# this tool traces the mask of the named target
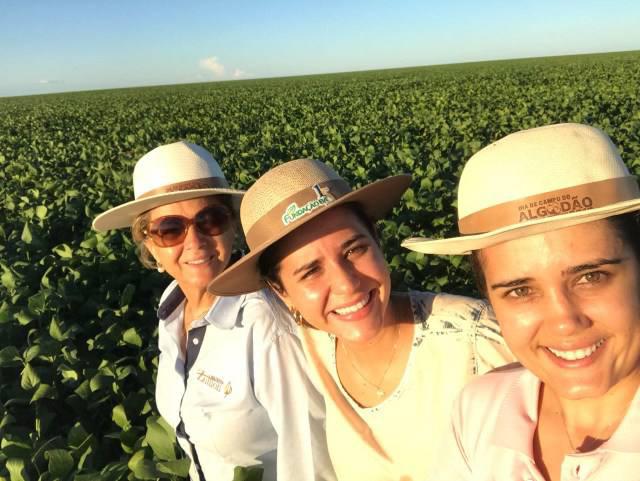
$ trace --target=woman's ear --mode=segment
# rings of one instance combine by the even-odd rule
[[[292,308],[289,297],[286,291],[282,285],[278,282],[272,281],[265,281],[269,287],[282,301],[288,308]]]

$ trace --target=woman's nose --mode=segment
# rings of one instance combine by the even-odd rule
[[[360,287],[361,279],[359,272],[352,266],[348,263],[337,263],[329,270],[327,282],[329,282],[333,291],[340,294],[348,294],[355,291]]]
[[[193,223],[187,227],[187,231],[183,243],[183,247],[186,249],[192,249],[200,247],[214,238],[212,236],[208,236],[200,232]]]
[[[579,302],[567,289],[560,289],[552,291],[548,298],[548,308],[547,317],[549,326],[556,334],[564,336],[570,336],[589,326],[591,322],[587,315],[583,311]]]

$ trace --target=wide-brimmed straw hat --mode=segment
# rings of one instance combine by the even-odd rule
[[[405,174],[389,177],[372,183],[355,190],[330,167],[320,161],[308,159],[297,159],[280,165],[270,170],[257,180],[247,191],[241,205],[240,214],[242,225],[250,252],[214,279],[209,286],[209,291],[219,295],[236,295],[261,289],[266,285],[260,275],[258,264],[260,256],[266,249],[296,229],[330,209],[348,203],[358,203],[369,218],[376,220],[384,216],[399,200],[411,181],[411,177]]]
[[[134,200],[115,207],[97,216],[94,220],[92,226],[96,231],[129,227],[137,216],[153,208],[175,202],[211,195],[225,194],[230,195],[237,210],[244,191],[231,189],[218,163],[207,150],[200,146],[182,141],[158,147],[144,155],[135,165],[133,174]]]
[[[636,178],[630,174],[609,137],[599,129],[582,124],[557,124],[514,133],[484,148],[471,157],[463,169],[458,190],[458,225],[461,236],[447,239],[410,238],[404,241],[402,246],[415,251],[433,254],[462,254],[510,240],[608,217],[640,209],[640,192]]]

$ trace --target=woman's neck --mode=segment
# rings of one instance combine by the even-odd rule
[[[545,396],[541,409],[556,410],[559,414],[573,448],[580,451],[589,451],[595,449],[611,437],[618,427],[625,415],[640,385],[640,370],[623,379],[610,388],[606,393],[600,396],[580,399],[568,399],[558,395],[549,388]]]
[[[206,290],[198,289],[186,289],[181,286],[186,299],[184,311],[184,327],[185,333],[187,333],[193,321],[203,316],[211,307],[216,298],[216,296],[207,292]]]

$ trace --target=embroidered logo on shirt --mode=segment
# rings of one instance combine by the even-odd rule
[[[219,392],[224,394],[225,398],[232,393],[232,387],[230,382],[225,383],[223,379],[218,376],[207,374],[204,370],[200,369],[196,372],[197,380]]]

